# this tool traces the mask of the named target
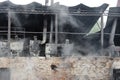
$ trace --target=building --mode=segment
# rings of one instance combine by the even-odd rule
[[[113,66],[120,62],[118,57],[119,55],[119,44],[120,46],[119,39],[119,7],[110,8],[109,13],[104,13],[109,4],[104,4],[98,7],[89,7],[83,4],[81,4],[71,7],[67,7],[58,3],[55,3],[49,6],[47,5],[42,5],[38,3],[34,2],[27,5],[18,5],[14,4],[9,1],[4,2],[0,3],[0,33],[1,31],[0,40],[0,49],[1,53],[0,64],[1,62],[0,69],[0,76],[2,80],[40,80],[77,80],[89,80],[87,79],[94,80],[109,80],[114,78],[118,78],[120,76],[112,76],[117,72],[111,73],[114,68],[119,71],[119,63],[117,69]],[[101,17],[101,22],[100,31],[94,34],[87,35],[91,29],[99,20]],[[108,20],[104,29],[103,20],[103,16],[108,16]],[[87,57],[91,55],[93,57]],[[114,56],[116,58],[111,58]]]

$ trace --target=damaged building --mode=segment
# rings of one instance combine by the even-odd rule
[[[105,12],[109,5],[105,3],[97,7],[89,7],[84,4],[79,4],[75,6],[69,7],[55,3],[51,2],[51,5],[47,5],[47,2],[45,5],[35,2],[25,5],[17,5],[9,1],[5,1],[0,3],[0,80],[119,80],[120,78],[119,74],[120,64],[120,58],[119,60],[120,52],[120,32],[119,25],[120,7],[110,7],[108,12]],[[95,33],[90,34],[91,29],[97,25],[100,30]],[[104,25],[104,16],[107,16],[107,20],[106,25]]]

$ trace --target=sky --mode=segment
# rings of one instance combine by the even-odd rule
[[[119,0],[54,0],[54,2],[60,2],[60,4],[68,6],[74,6],[78,4],[82,3],[88,6],[93,7],[97,7],[103,4],[104,3],[108,3],[110,7],[113,7],[117,5],[117,1]],[[28,4],[35,1],[43,4],[45,3],[45,0],[9,0],[12,2],[16,4]],[[6,0],[0,0],[0,2],[4,1]],[[52,0],[48,0],[50,1]]]

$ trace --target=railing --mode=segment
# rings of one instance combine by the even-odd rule
[[[92,11],[88,10],[90,11],[86,10],[79,10],[81,11],[77,10],[71,10],[70,13],[68,9],[66,10],[56,10],[54,11],[46,8],[42,8],[28,9],[30,8],[24,9],[10,8],[11,13],[15,13],[26,14],[59,14],[59,12],[65,13],[68,12],[67,14],[70,15],[85,16],[101,16],[99,15],[103,14],[103,16],[107,16],[110,15],[108,16],[120,17],[120,13],[116,13],[116,12],[109,13],[109,10],[103,11],[105,12],[101,12],[98,10],[99,11],[94,11],[90,10]],[[4,7],[2,8],[0,8],[0,13],[8,13],[8,8]]]
[[[11,27],[11,35],[13,36],[17,36],[15,35],[20,36],[22,36],[22,38],[25,38],[25,29],[21,28],[23,29],[20,28],[21,30],[18,31],[19,28],[18,27]],[[1,35],[7,36],[8,35],[8,31],[7,28],[8,30],[7,26],[0,26],[0,35],[3,36]]]

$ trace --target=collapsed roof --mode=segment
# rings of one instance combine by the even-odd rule
[[[105,48],[109,48],[111,45],[120,46],[120,26],[119,28],[120,24],[120,17],[119,19],[120,15],[119,17],[120,13],[120,7],[112,7],[108,9],[110,10],[109,11],[107,20],[106,25],[104,29],[104,43],[103,47]],[[100,42],[101,36],[100,32],[101,33],[100,31],[96,33],[99,33],[97,34],[93,34],[89,36],[88,35],[88,40],[93,46],[98,47],[100,48],[101,44]],[[113,39],[113,43],[111,43],[110,39]],[[114,35],[113,31],[115,27],[115,33]],[[115,37],[111,37],[111,35],[113,36]]]
[[[85,49],[91,46],[88,46],[88,43],[84,37],[91,29],[96,23],[100,17],[106,9],[108,6],[108,4],[102,4],[101,6],[97,7],[89,7],[83,4],[76,5],[76,6],[69,7],[62,5],[58,5],[60,4],[56,3],[50,6],[45,6],[39,3],[35,2],[29,3],[31,4],[23,5],[17,5],[12,3],[8,1],[6,1],[0,3],[0,29],[1,31],[6,30],[7,32],[8,22],[8,11],[10,8],[11,18],[11,25],[12,29],[10,30],[20,31],[25,30],[25,32],[43,32],[44,21],[46,18],[47,22],[47,31],[50,32],[51,20],[53,20],[53,25],[54,29],[56,27],[55,23],[56,19],[56,14],[58,18],[58,32],[65,32],[68,34],[59,34],[58,37],[59,43],[62,43],[66,40],[64,39],[68,39],[72,42],[80,46],[84,47],[84,49]],[[31,38],[36,35],[40,39],[42,39],[42,34],[35,34],[29,33],[31,34],[25,33],[25,37],[30,38]],[[78,34],[74,35],[74,33],[83,33],[79,35]],[[1,35],[0,37],[6,37],[2,35]],[[48,37],[47,40],[49,40],[49,36],[46,37]],[[1,33],[2,34],[5,32]],[[20,35],[19,37],[21,37]],[[77,47],[76,49],[78,49]],[[89,52],[85,52],[87,53]],[[86,51],[88,50],[85,50]]]
[[[7,15],[8,7],[10,7],[12,14],[11,12],[12,21],[12,25],[10,26],[14,27],[25,28],[26,31],[31,31],[42,32],[43,22],[44,18],[47,17],[48,23],[47,27],[48,26],[49,28],[50,24],[51,16],[55,17],[54,13],[55,14],[58,13],[59,15],[59,22],[58,24],[60,29],[60,26],[63,26],[63,28],[68,28],[64,30],[70,32],[72,31],[70,30],[74,30],[72,32],[89,32],[89,31],[94,25],[97,21],[101,15],[108,6],[108,4],[104,4],[99,7],[89,7],[83,4],[80,4],[72,7],[68,7],[61,5],[57,4],[57,3],[52,6],[45,6],[36,2],[33,2],[29,4],[25,5],[17,5],[12,3],[8,1],[5,1],[0,3],[0,21],[1,24],[0,25],[1,26],[7,27]],[[94,13],[98,15],[96,16],[77,16],[81,13],[79,12],[83,13],[82,12],[87,14],[88,13]],[[69,14],[76,14],[74,13],[78,13],[78,15],[70,15],[69,17]],[[64,20],[61,19],[64,18]],[[69,27],[69,31],[68,29]],[[62,30],[61,28],[60,30]],[[50,14],[47,14],[48,13]]]

